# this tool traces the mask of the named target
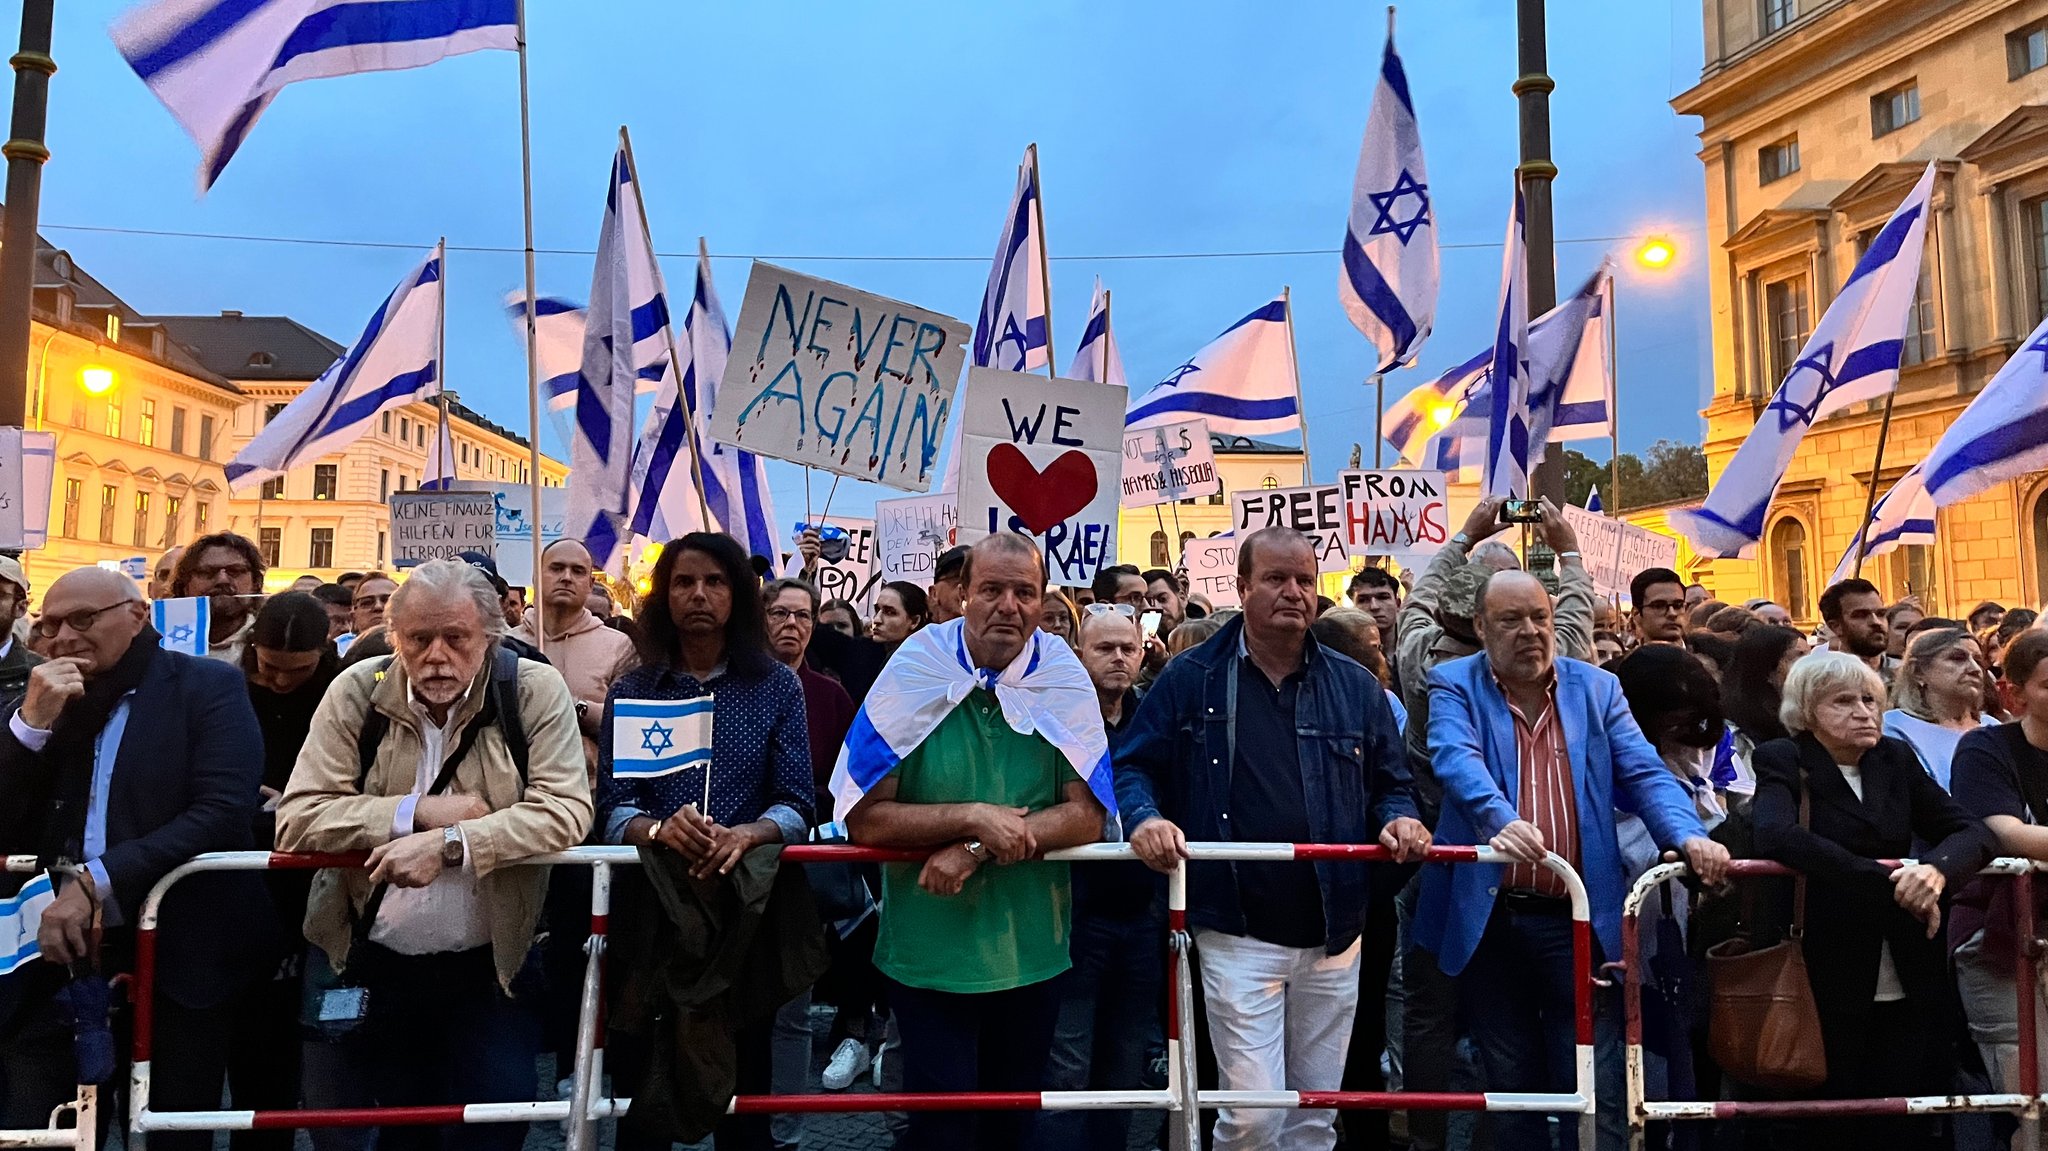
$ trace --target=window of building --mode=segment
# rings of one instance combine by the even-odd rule
[[[2030,517],[2033,536],[2032,542],[2037,584],[2037,597],[2048,603],[2048,489],[2044,489],[2034,500]]]
[[[275,358],[272,353],[265,351],[251,352],[247,359],[247,367],[257,369],[266,369],[275,366]]]
[[[1924,545],[1904,545],[1896,548],[1887,556],[1891,585],[1896,591],[1895,600],[1911,595],[1918,597],[1922,603],[1932,605],[1937,601],[1933,595],[1933,573],[1932,548]]]
[[[381,433],[387,436],[391,434],[393,417],[391,412],[387,411],[381,414]]]
[[[2016,79],[2048,66],[2048,20],[2036,22],[2009,33],[2006,38],[2010,79]]]
[[[315,568],[329,568],[334,566],[333,559],[334,529],[329,527],[317,527],[310,530],[310,537],[308,566]]]
[[[73,394],[70,423],[73,428],[84,429],[87,425],[86,401],[83,392]]]
[[[173,407],[171,413],[169,449],[173,454],[183,454],[185,449],[185,439],[187,416],[187,410],[181,407]]]
[[[1168,536],[1163,530],[1156,530],[1150,536],[1149,547],[1150,567],[1166,567],[1170,565],[1171,561],[1168,551]]]
[[[195,538],[208,534],[210,517],[210,503],[201,502],[195,505],[195,521],[194,534]]]
[[[281,543],[282,529],[277,527],[264,527],[259,530],[259,551],[266,569],[279,567],[281,560]]]
[[[264,425],[268,426],[278,415],[284,411],[287,405],[282,402],[272,402],[265,405]]]
[[[114,542],[116,509],[118,498],[118,486],[109,484],[102,486],[99,527],[99,542],[110,544]]]
[[[183,498],[178,496],[168,496],[166,503],[165,523],[161,546],[167,548],[175,545],[179,539],[178,530],[182,512]]]
[[[106,400],[104,432],[109,437],[120,438],[122,433],[122,409],[119,397],[115,392],[109,392]]]
[[[2022,203],[2023,222],[2027,241],[2028,269],[2036,319],[2048,313],[2048,196]]]
[[[1207,502],[1213,506],[1221,506],[1227,501],[1224,493],[1218,492],[1207,497]]]
[[[314,477],[313,498],[317,500],[333,500],[337,498],[338,478],[338,465],[330,464],[317,464],[315,468]]]
[[[471,445],[464,441],[460,446],[459,451],[461,464],[469,465],[471,461]]]
[[[1184,530],[1179,533],[1180,553],[1183,558],[1185,557],[1187,545],[1197,537],[1194,532]]]
[[[285,482],[284,477],[280,476],[264,481],[260,493],[260,499],[271,500],[282,499],[284,495]]]
[[[1760,184],[1768,184],[1800,171],[1799,147],[1797,137],[1793,136],[1767,145],[1760,149],[1758,161]]]
[[[1910,81],[1871,98],[1872,136],[1880,137],[1917,121],[1921,117],[1917,81]]]
[[[1797,620],[1810,619],[1807,571],[1807,534],[1804,525],[1796,519],[1788,516],[1780,519],[1771,531],[1772,573],[1772,596]]]
[[[1937,335],[1936,290],[1931,246],[1921,260],[1915,295],[1902,344],[1901,366],[1910,367],[1942,355]],[[1877,235],[1879,230],[1873,229],[1858,235],[1856,244],[1859,261]]]
[[[156,427],[156,400],[147,398],[142,400],[138,441],[143,446],[154,446]]]
[[[380,475],[379,502],[388,502],[391,488],[391,473],[389,469],[380,469]]]
[[[415,430],[416,442],[416,446],[422,448],[426,447],[427,430],[427,425],[423,422],[416,425]]]
[[[1267,490],[1277,489],[1281,486],[1276,476],[1269,474],[1264,476],[1261,482],[1261,488]]]
[[[1769,35],[1782,29],[1798,18],[1798,0],[1760,0],[1760,26],[1764,35]]]
[[[401,492],[408,490],[408,476],[404,473],[400,471],[398,479],[398,490]]]
[[[1800,275],[1765,285],[1765,305],[1769,339],[1768,356],[1769,376],[1774,385],[1788,374],[1810,332],[1809,305],[1807,282],[1804,275]]]
[[[399,422],[399,439],[402,443],[411,441],[411,422],[409,418],[400,417]]]
[[[197,454],[200,459],[210,461],[214,459],[214,442],[215,420],[213,414],[202,412],[199,423],[199,436],[197,448]]]
[[[64,503],[63,507],[62,536],[66,538],[77,538],[82,498],[82,480],[68,477],[64,482]]]
[[[386,560],[387,534],[380,530],[377,535],[376,557],[374,566],[380,568],[384,567]]]
[[[116,343],[120,342],[122,322],[118,313],[110,312],[105,318],[105,329],[108,341]]]
[[[147,492],[137,492],[135,496],[133,529],[131,539],[133,545],[140,548],[149,546],[148,533],[148,522],[151,504],[151,495]]]

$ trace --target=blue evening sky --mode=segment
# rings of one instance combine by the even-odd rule
[[[1371,464],[1369,350],[1337,304],[1335,253],[1134,260],[1137,254],[1330,250],[1339,244],[1384,33],[1384,9],[1372,4],[1082,3],[688,4],[665,0],[530,0],[536,230],[542,292],[587,297],[593,248],[616,127],[630,126],[672,297],[687,299],[697,236],[709,239],[720,296],[735,317],[753,254],[973,321],[1024,145],[1039,144],[1052,268],[1055,366],[1073,356],[1095,275],[1114,292],[1116,331],[1134,388],[1162,377],[1231,322],[1291,284],[1316,476],[1329,479],[1359,440]],[[289,314],[346,344],[398,277],[436,239],[505,251],[450,254],[449,382],[464,400],[510,427],[526,426],[524,354],[500,308],[521,279],[517,70],[510,53],[475,53],[420,70],[296,84],[275,102],[210,195],[195,199],[197,150],[114,52],[105,30],[126,3],[59,4],[42,217],[46,234],[142,311]],[[1550,5],[1558,284],[1567,293],[1611,250],[1624,259],[1618,311],[1623,449],[1698,436],[1709,371],[1702,181],[1694,125],[1666,103],[1696,78],[1701,54],[1697,11],[1679,0],[1578,0]],[[1444,249],[1440,314],[1419,366],[1388,379],[1389,399],[1484,347],[1493,321],[1517,140],[1513,6],[1504,0],[1430,0],[1403,11],[1398,39],[1414,92]],[[1634,242],[1651,231],[1672,235],[1682,254],[1677,270],[1650,276],[1626,261]],[[73,229],[63,225],[371,242],[387,247],[136,236]],[[781,520],[804,514],[803,471],[771,464]],[[881,490],[843,485],[834,510],[860,515]],[[544,449],[567,458],[555,428],[543,427]],[[848,256],[957,257],[950,260],[849,261]]]

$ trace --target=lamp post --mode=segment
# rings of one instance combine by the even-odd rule
[[[1517,0],[1518,75],[1511,89],[1518,99],[1521,161],[1517,170],[1524,199],[1528,316],[1540,316],[1556,305],[1552,184],[1558,171],[1550,156],[1549,95],[1556,85],[1547,72],[1547,43],[1545,21],[1545,0]],[[1550,498],[1556,505],[1564,503],[1564,471],[1561,453],[1548,453],[1531,482],[1531,496]]]
[[[44,142],[49,78],[57,69],[50,54],[54,0],[23,0],[20,47],[10,61],[16,73],[10,138],[0,148],[7,161],[4,219],[0,219],[0,426],[23,427],[27,413],[27,382],[41,170],[50,155]]]

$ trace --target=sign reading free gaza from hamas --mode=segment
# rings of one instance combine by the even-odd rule
[[[753,266],[710,424],[712,438],[747,451],[909,491],[923,492],[929,488],[964,360],[970,327],[950,317],[758,261]]]

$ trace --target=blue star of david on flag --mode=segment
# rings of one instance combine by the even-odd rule
[[[210,600],[205,597],[186,597],[158,600],[151,604],[152,625],[159,635],[161,648],[203,658],[208,654],[210,623]]]
[[[1788,375],[1787,385],[1781,388],[1767,410],[1778,413],[1780,431],[1786,431],[1797,425],[1811,425],[1827,397],[1839,385],[1832,364],[1833,343],[1828,341],[1797,361]],[[1799,379],[1802,372],[1810,372],[1819,379],[1812,394],[1803,403],[1794,393],[1792,381]]]
[[[652,778],[669,775],[691,767],[707,765],[711,762],[714,702],[710,695],[687,700],[612,700],[612,732],[613,770],[615,778]]]
[[[1185,376],[1201,371],[1197,365],[1192,362],[1183,364],[1165,377],[1156,387],[1160,388],[1177,387]]]
[[[1368,197],[1377,214],[1367,235],[1371,236],[1392,233],[1404,247],[1409,243],[1417,229],[1431,223],[1431,214],[1426,185],[1420,182],[1404,167],[1391,188],[1383,192],[1368,193]],[[1416,202],[1412,215],[1405,220],[1395,219],[1394,206],[1406,197],[1413,197]]]
[[[1353,325],[1376,348],[1375,371],[1384,372],[1415,362],[1433,327],[1440,284],[1438,241],[1428,189],[1428,179],[1412,95],[1402,62],[1395,49],[1391,16],[1378,84],[1372,99],[1354,178],[1337,287],[1339,299]]]

